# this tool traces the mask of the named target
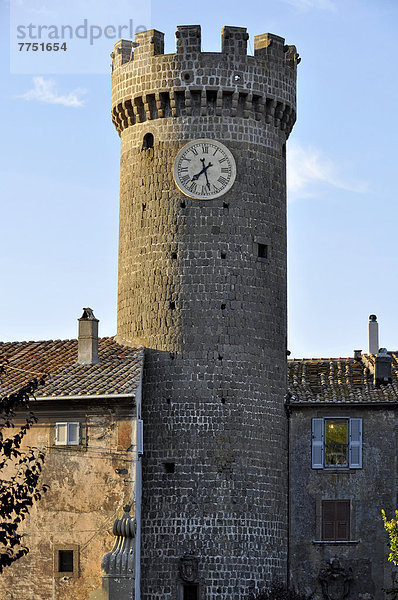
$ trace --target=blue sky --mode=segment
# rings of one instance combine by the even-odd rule
[[[398,6],[397,0],[269,0],[180,2],[155,0],[145,5],[140,19],[149,18],[148,25],[166,33],[166,52],[174,51],[176,24],[202,24],[202,50],[219,51],[222,25],[247,26],[250,35],[249,50],[253,48],[253,36],[267,31],[283,36],[288,44],[295,44],[302,58],[298,71],[298,120],[288,143],[289,347],[293,356],[351,356],[354,348],[366,350],[368,315],[375,312],[380,324],[380,344],[391,349],[398,349],[396,246],[398,214],[396,184],[398,83],[396,61]],[[115,40],[103,40],[94,47],[96,65],[84,59],[84,47],[74,73],[52,72],[43,59],[31,63],[27,74],[10,73],[10,46],[15,53],[15,31],[10,29],[10,1],[0,0],[1,44],[1,74],[0,85],[2,138],[0,164],[2,192],[0,227],[1,253],[0,340],[75,338],[82,306],[91,306],[100,320],[101,335],[115,335],[116,325],[119,161],[120,141],[110,121],[110,89],[109,56]],[[111,16],[112,2],[75,1],[74,20],[102,23]],[[122,23],[137,14],[133,2],[118,1],[113,23]],[[11,0],[20,12],[35,5],[44,15],[49,1]],[[57,0],[52,0],[52,12],[57,16]]]

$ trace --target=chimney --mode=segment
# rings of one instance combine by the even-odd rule
[[[77,321],[79,322],[78,329],[78,364],[94,364],[99,362],[98,357],[98,326],[99,320],[96,319],[91,308],[83,308],[83,316]]]
[[[375,359],[374,384],[378,387],[381,385],[386,385],[392,382],[392,361],[391,357],[387,352],[386,348],[381,348]]]
[[[369,315],[369,324],[368,328],[369,334],[369,354],[377,355],[379,349],[379,341],[378,326],[377,319],[376,315]]]

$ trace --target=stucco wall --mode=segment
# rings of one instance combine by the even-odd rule
[[[94,409],[71,407],[67,399],[59,411],[43,414],[36,410],[39,422],[27,436],[26,444],[44,449],[46,456],[41,482],[49,484],[51,488],[34,507],[23,525],[24,541],[30,549],[30,553],[6,569],[0,580],[0,598],[7,600],[88,600],[90,593],[101,587],[101,560],[103,555],[112,549],[115,539],[112,533],[113,520],[122,515],[124,505],[134,500],[135,459],[135,422],[125,413],[121,414],[112,409],[98,406]],[[54,568],[54,547],[58,544],[77,544],[79,548],[79,562],[78,577],[57,577]],[[55,423],[61,421],[80,421],[82,425],[83,441],[82,445],[65,447],[55,446]]]

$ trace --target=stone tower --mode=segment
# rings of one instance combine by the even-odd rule
[[[120,231],[117,341],[146,347],[143,395],[144,444],[143,473],[141,592],[142,600],[241,600],[270,579],[286,579],[287,557],[287,438],[283,400],[286,389],[286,143],[295,120],[296,66],[299,59],[294,46],[285,46],[283,38],[267,33],[254,38],[254,56],[248,56],[246,28],[223,27],[221,53],[202,53],[200,26],[177,27],[177,53],[164,55],[163,33],[153,30],[137,34],[134,41],[119,40],[114,49],[112,71],[112,119],[121,138]],[[202,170],[192,172],[174,164],[179,151],[192,141],[199,139]],[[224,172],[231,185],[227,192],[217,191],[222,159],[217,149],[232,153],[234,164]],[[188,171],[189,191],[177,186],[173,175]],[[191,148],[186,164],[195,159],[195,147]],[[204,197],[211,188],[212,200]]]

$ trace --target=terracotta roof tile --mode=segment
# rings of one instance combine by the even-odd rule
[[[289,390],[291,403],[314,402],[356,402],[361,403],[398,402],[398,352],[389,352],[392,358],[392,383],[378,387],[374,385],[373,378],[375,355],[362,355],[359,359],[351,358],[325,358],[297,359],[289,360]]]
[[[7,359],[6,373],[0,383],[0,396],[10,393],[18,389],[34,377],[44,373],[49,375],[44,386],[40,387],[37,393],[37,397],[124,394],[134,393],[138,385],[143,361],[143,348],[132,348],[118,344],[113,338],[100,338],[98,351],[99,363],[92,365],[77,364],[77,340],[59,340],[0,343],[0,364]]]

